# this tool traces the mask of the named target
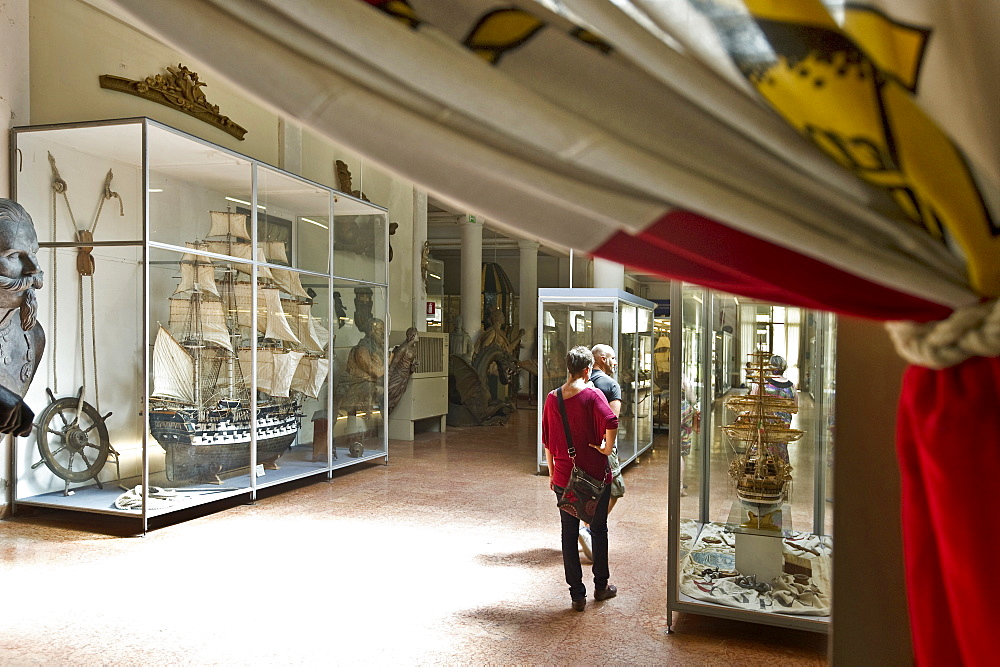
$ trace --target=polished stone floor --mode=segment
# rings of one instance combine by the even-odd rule
[[[0,665],[149,665],[338,664],[809,665],[826,663],[827,638],[823,635],[686,614],[674,615],[674,634],[666,635],[667,437],[625,471],[627,494],[610,516],[612,582],[618,586],[619,597],[598,603],[591,598],[584,613],[572,612],[562,572],[557,511],[545,477],[535,475],[535,410],[522,408],[506,427],[450,428],[446,434],[420,434],[415,442],[390,441],[389,465],[368,463],[258,500],[133,536],[103,516],[38,509],[0,523],[0,577],[3,604]]]

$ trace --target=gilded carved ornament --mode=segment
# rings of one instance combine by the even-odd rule
[[[166,67],[167,73],[147,77],[141,81],[132,80],[122,77],[106,74],[99,77],[101,88],[127,93],[179,110],[214,126],[243,141],[247,130],[234,122],[227,116],[220,114],[218,106],[208,102],[201,88],[208,85],[199,80],[199,75],[179,63],[177,67]]]

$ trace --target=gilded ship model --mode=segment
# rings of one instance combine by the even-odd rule
[[[787,444],[797,440],[804,434],[801,430],[791,429],[779,413],[797,413],[797,405],[795,399],[766,394],[764,388],[770,369],[768,352],[755,352],[750,355],[748,373],[752,388],[749,394],[730,397],[725,403],[737,416],[735,422],[722,428],[733,441],[742,445],[736,447],[737,453],[730,466],[729,474],[736,487],[736,495],[748,513],[748,523],[758,528],[772,528],[771,514],[785,502],[792,477],[792,466],[778,453],[779,449],[787,452]]]
[[[324,352],[330,334],[311,314],[312,301],[294,271],[262,266],[257,267],[256,331],[252,331],[253,293],[249,263],[228,262],[188,252],[182,256],[180,282],[170,300],[169,326],[160,325],[154,346],[150,423],[151,434],[166,452],[166,472],[170,481],[221,481],[219,475],[250,466],[251,432],[256,428],[257,463],[276,470],[277,460],[291,445],[300,429],[302,397],[317,398],[330,366]],[[287,262],[283,242],[253,243],[246,229],[246,214],[211,211],[211,230],[204,239],[186,244],[190,249],[236,257],[245,261]],[[257,418],[251,419],[251,361],[254,347],[257,360]]]

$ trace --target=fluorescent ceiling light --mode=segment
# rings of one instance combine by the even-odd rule
[[[226,196],[225,199],[233,202],[243,204],[247,206],[252,206],[251,202],[246,201],[231,197]],[[266,210],[266,207],[258,204],[257,207],[262,210]]]

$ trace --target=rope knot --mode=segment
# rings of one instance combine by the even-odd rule
[[[898,353],[909,363],[935,369],[941,369],[956,365],[974,356],[991,357],[1000,356],[1000,300],[993,300],[956,309],[946,320],[926,323],[907,321],[888,322],[886,327]]]

